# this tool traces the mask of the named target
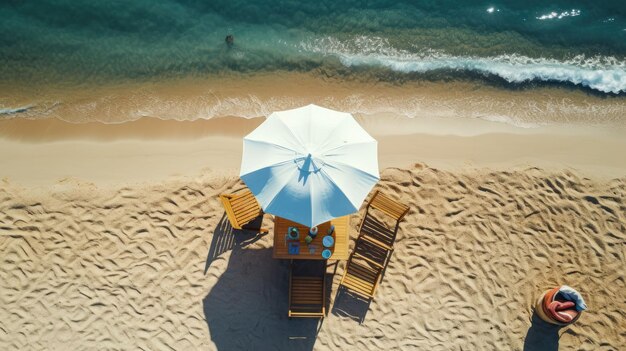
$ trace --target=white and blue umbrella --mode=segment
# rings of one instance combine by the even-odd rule
[[[379,179],[379,173],[377,155],[377,143],[354,119],[350,114],[332,110],[313,105],[272,113],[262,124],[244,138],[243,153],[240,176],[255,196],[265,212],[311,227],[338,217],[356,212],[369,192]]]

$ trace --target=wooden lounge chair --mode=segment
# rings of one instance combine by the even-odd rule
[[[359,236],[363,238],[371,241],[388,250],[393,250],[393,245],[400,221],[405,217],[409,210],[409,207],[394,200],[377,190],[368,203],[366,208],[366,212],[361,223],[359,231]],[[393,230],[370,214],[370,209],[375,209],[380,211],[388,217],[395,221],[395,226]]]
[[[360,259],[366,261],[370,264],[380,268],[385,268],[390,258],[392,250],[389,250],[383,247],[372,241],[365,238],[360,237],[356,240],[354,249],[352,254],[355,258]]]
[[[290,268],[289,285],[289,304],[288,317],[320,318],[324,318],[326,311],[326,285],[325,281],[326,269],[326,261],[292,260]],[[308,265],[308,273],[306,266],[303,270],[303,265]]]
[[[233,194],[222,194],[219,196],[227,215],[233,229],[244,230],[257,230],[263,233],[268,233],[268,229],[262,228],[246,227],[252,222],[259,217],[263,215],[263,212],[257,201],[252,193],[248,188],[239,193]]]
[[[384,267],[384,266],[370,259],[365,259],[360,255],[353,252],[349,259],[343,276],[340,283],[341,286],[359,295],[368,299],[373,298],[380,281]]]

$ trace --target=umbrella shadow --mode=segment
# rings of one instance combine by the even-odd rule
[[[551,324],[544,321],[535,313],[533,314],[530,327],[525,338],[523,350],[526,351],[556,351],[559,347],[559,331],[563,328],[560,326]]]
[[[303,159],[303,163],[301,167],[298,163],[299,159],[296,160],[296,164],[299,169],[299,171],[298,182],[302,181],[303,185],[305,185],[311,172],[309,169],[310,169],[312,163],[312,159],[310,154],[305,158]]]
[[[209,267],[214,260],[224,253],[235,248],[243,248],[259,240],[263,236],[259,233],[255,233],[249,230],[237,230],[232,227],[225,212],[214,230],[206,261],[204,271],[205,275]],[[253,222],[253,224],[260,228],[260,222]],[[262,216],[254,220],[257,221],[262,220]]]
[[[321,324],[317,319],[288,319],[288,261],[272,259],[272,249],[250,249],[242,250],[234,248],[227,267],[209,293],[203,300],[203,310],[211,338],[218,350],[269,350],[278,349],[301,350],[312,350]]]

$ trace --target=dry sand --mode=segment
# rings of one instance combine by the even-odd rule
[[[245,119],[232,117],[224,117],[209,120],[179,121],[146,118],[120,124],[105,124],[94,122],[80,124],[64,122],[56,119],[29,120],[22,118],[0,120],[0,179],[26,186],[47,189],[70,181],[91,182],[101,186],[114,186],[161,181],[171,176],[193,176],[208,172],[226,175],[238,174],[242,150],[242,138],[262,122],[262,118]],[[616,150],[626,150],[626,127],[559,126],[528,129],[513,127],[507,124],[464,118],[425,118],[411,119],[389,115],[358,116],[359,123],[379,141],[379,163],[381,168],[392,167],[407,168],[418,160],[443,169],[454,170],[474,167],[506,170],[515,167],[527,168],[536,166],[550,170],[575,169],[586,175],[608,179],[626,175],[626,155]]]
[[[88,349],[169,350],[211,349],[226,350],[326,349],[505,350],[617,350],[626,349],[626,268],[626,165],[624,129],[564,128],[518,129],[497,122],[359,117],[361,124],[379,140],[382,180],[377,187],[411,206],[411,211],[400,227],[396,248],[375,299],[370,304],[336,290],[346,263],[339,263],[330,295],[329,314],[320,327],[314,320],[287,320],[287,262],[271,259],[271,235],[263,237],[231,231],[216,195],[242,187],[236,178],[241,152],[241,136],[253,129],[261,120],[223,119],[189,122],[144,119],[118,125],[70,124],[52,119],[36,121],[17,119],[0,121],[0,339],[0,350],[84,350]],[[532,305],[539,293],[560,283],[579,288],[590,308],[575,325],[562,329],[549,328],[532,317]],[[353,239],[362,213],[353,217]],[[272,228],[272,216],[266,216],[266,225]]]
[[[448,172],[419,164],[409,169],[385,169],[378,187],[412,207],[399,229],[396,248],[375,299],[369,305],[344,293],[335,294],[344,263],[339,264],[330,296],[330,312],[319,329],[314,320],[287,320],[287,262],[271,259],[271,236],[259,237],[230,230],[216,195],[241,187],[236,177],[207,174],[193,178],[165,181],[155,185],[109,188],[78,184],[61,190],[35,191],[5,182],[0,191],[0,350],[140,349],[149,350],[217,349],[222,350],[326,349],[505,350],[618,350],[626,348],[626,311],[624,269],[626,265],[626,178],[593,181],[570,171],[552,172],[535,168],[513,171],[472,170]],[[532,318],[532,304],[539,293],[560,283],[578,287],[590,307],[575,325],[560,330],[547,328]],[[351,221],[355,229],[362,212]]]

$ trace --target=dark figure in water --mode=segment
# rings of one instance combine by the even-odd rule
[[[230,34],[226,36],[225,41],[226,43],[229,48],[233,46],[234,44],[234,36],[231,34]]]

